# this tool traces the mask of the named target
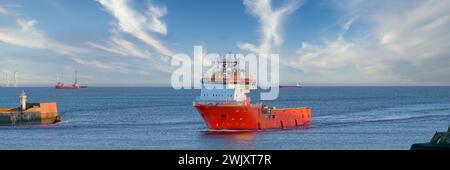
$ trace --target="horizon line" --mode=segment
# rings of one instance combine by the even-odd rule
[[[304,85],[300,86],[300,88],[305,87],[450,87],[450,84],[379,84],[381,85],[373,84],[366,84],[362,85],[352,84],[344,84],[340,85],[336,84],[331,84],[327,85],[321,84],[323,85]],[[92,88],[116,88],[114,87],[121,88],[119,87],[126,88],[172,88],[172,86],[162,85],[141,85],[143,86],[138,85],[132,86],[134,85],[93,85],[91,86],[87,86],[85,87]],[[38,85],[25,85],[27,86],[8,87],[4,86],[0,86],[0,88],[31,88],[54,88],[54,86]],[[285,85],[278,85],[281,86],[287,86]],[[259,87],[258,85],[258,89],[260,89]],[[196,88],[191,88],[194,89]]]

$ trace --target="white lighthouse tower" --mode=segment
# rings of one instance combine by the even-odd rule
[[[26,110],[27,108],[27,96],[25,92],[23,90],[20,96],[19,96],[21,104],[21,110]]]

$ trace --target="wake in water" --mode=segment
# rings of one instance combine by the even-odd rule
[[[411,119],[427,118],[445,116],[450,116],[450,104],[419,104],[417,105],[411,105],[399,107],[390,108],[386,108],[375,110],[361,112],[345,113],[335,115],[317,116],[313,118],[314,124],[318,126],[325,125],[335,125],[340,124],[359,123],[370,122],[389,121],[393,121]]]

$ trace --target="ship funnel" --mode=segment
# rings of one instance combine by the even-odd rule
[[[20,96],[19,96],[21,103],[21,108],[22,110],[26,110],[27,108],[27,96],[25,92],[23,90]]]

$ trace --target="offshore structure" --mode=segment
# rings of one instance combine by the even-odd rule
[[[5,80],[4,85],[5,83],[4,87],[17,87],[18,85],[18,72],[16,71],[12,72],[8,71],[3,72],[5,73]]]

